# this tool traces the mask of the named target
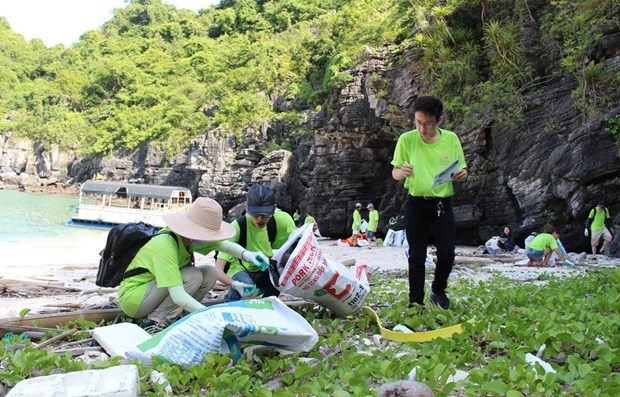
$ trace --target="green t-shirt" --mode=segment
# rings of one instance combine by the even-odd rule
[[[369,231],[376,232],[377,230],[379,219],[379,215],[378,211],[373,209],[369,211],[369,219],[368,226],[367,230]]]
[[[591,231],[594,232],[601,230],[605,228],[605,220],[610,217],[609,212],[607,208],[602,208],[597,206],[590,211],[589,216],[590,219],[593,219],[590,226]]]
[[[315,223],[315,218],[310,215],[307,215],[304,221],[304,224],[313,223]]]
[[[191,265],[193,252],[193,247],[185,248],[181,236],[176,236],[177,242],[173,240],[174,236],[167,234],[161,234],[154,237],[141,248],[127,268],[128,271],[137,268],[145,268],[149,271],[126,279],[120,283],[118,297],[121,308],[127,315],[134,316],[143,300],[150,282],[155,279],[158,288],[165,288],[182,285],[183,281],[180,272],[181,268]],[[212,252],[215,248],[217,242],[208,242],[202,247],[201,252]],[[168,227],[163,230],[170,230]]]
[[[267,226],[259,229],[252,223],[250,215],[246,214],[246,245],[244,248],[250,251],[261,252],[270,258],[273,256],[273,249],[278,249],[286,242],[289,236],[296,228],[295,224],[291,216],[287,213],[280,210],[276,210],[273,216],[276,223],[276,235],[273,244],[270,243],[268,233]],[[231,277],[238,272],[246,270],[240,265],[240,260],[224,252],[220,252],[217,257],[230,263],[230,267],[227,274]],[[239,223],[235,220],[231,223],[235,230],[235,235],[229,241],[237,243],[239,239]],[[251,263],[243,261],[243,265],[251,272],[259,271],[259,268]]]
[[[360,212],[356,209],[355,209],[353,213],[353,217],[352,230],[355,231],[359,231],[359,230],[361,226],[361,220],[362,220]]]
[[[553,235],[548,233],[540,233],[529,243],[528,247],[534,250],[543,251],[547,248],[549,248],[553,250],[558,249],[558,245],[557,241]]]
[[[405,163],[411,164],[414,168],[413,174],[407,178],[404,185],[412,196],[449,197],[454,194],[453,183],[449,181],[433,188],[435,176],[444,170],[457,159],[460,169],[467,168],[461,144],[457,135],[450,131],[440,129],[441,135],[438,140],[430,144],[425,143],[416,129],[402,134],[398,139],[391,164],[398,169]]]

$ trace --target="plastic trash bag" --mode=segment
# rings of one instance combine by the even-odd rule
[[[235,352],[237,359],[241,354],[240,343],[268,345],[282,349],[297,352],[310,350],[318,340],[318,334],[304,318],[274,296],[262,299],[249,299],[210,306],[183,317],[153,337],[139,344],[133,349],[127,350],[127,357],[149,363],[154,357],[183,366],[189,366],[200,363],[206,353],[224,353]]]
[[[270,269],[270,275],[273,285],[282,292],[298,297],[312,300],[329,309],[338,316],[345,316],[356,312],[362,307],[370,289],[369,285],[366,265],[362,264],[352,269],[345,266],[341,263],[324,256],[310,226],[302,227],[292,234],[287,241],[274,255]]]

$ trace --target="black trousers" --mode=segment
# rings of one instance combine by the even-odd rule
[[[434,234],[437,251],[437,261],[432,289],[436,292],[444,292],[447,287],[447,281],[452,270],[455,256],[455,240],[456,236],[454,214],[450,198],[431,198],[415,197],[408,195],[405,205],[406,234],[409,246],[408,268],[409,272],[409,302],[422,304],[424,299],[425,275],[425,264],[430,230]]]

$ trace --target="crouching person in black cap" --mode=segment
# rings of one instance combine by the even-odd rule
[[[281,247],[287,240],[289,236],[296,228],[293,218],[288,213],[276,209],[276,202],[273,190],[266,185],[256,184],[249,189],[247,196],[247,213],[239,217],[231,223],[235,230],[235,234],[229,241],[237,244],[252,252],[260,252],[269,258],[273,257],[273,250]],[[265,297],[270,296],[278,296],[279,292],[271,282],[268,270],[269,263],[265,262],[258,266],[253,264],[261,260],[248,260],[244,254],[243,261],[226,253],[220,253],[216,262],[216,266],[223,271],[228,263],[230,265],[226,274],[234,280],[247,284],[255,284]],[[226,302],[235,301],[243,298],[237,291],[231,288],[225,297]]]

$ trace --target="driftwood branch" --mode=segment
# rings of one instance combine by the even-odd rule
[[[71,336],[78,332],[78,329],[70,329],[65,331],[60,334],[53,337],[37,345],[34,347],[41,348],[51,345],[51,344],[68,336]]]
[[[455,263],[474,264],[481,264],[505,263],[515,263],[515,257],[505,257],[483,256],[455,256]],[[436,260],[435,256],[434,258],[435,262]]]
[[[87,321],[91,321],[96,323],[100,326],[108,322],[118,322],[123,315],[123,313],[120,308],[115,308],[111,309],[99,309],[77,310],[69,312],[41,314],[29,314],[24,317],[14,317],[0,318],[0,337],[8,332],[21,333],[26,331],[41,332],[46,332],[50,330],[54,330],[58,325],[81,318]],[[290,307],[312,306],[317,304],[316,303],[304,300],[295,299],[290,300],[283,300],[283,302]],[[202,302],[205,306],[209,306],[225,302],[222,299],[209,299]]]
[[[103,348],[99,346],[93,346],[73,348],[67,348],[69,349],[63,347],[63,348],[52,350],[51,351],[52,353],[56,353],[57,354],[62,355],[68,352],[73,356],[73,357],[82,355],[88,352],[99,351],[103,352]]]

